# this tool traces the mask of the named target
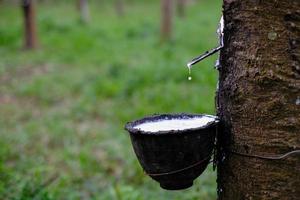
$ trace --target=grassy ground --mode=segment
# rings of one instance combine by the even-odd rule
[[[110,3],[92,3],[91,8],[92,22],[86,26],[79,22],[75,5],[63,3],[41,4],[37,7],[40,48],[34,51],[22,51],[22,16],[18,6],[5,4],[0,6],[0,199],[116,199],[120,200],[199,199],[216,199],[216,176],[210,167],[195,183],[194,187],[180,192],[171,192],[160,189],[159,185],[143,174],[132,150],[128,135],[123,129],[125,122],[155,113],[184,112],[214,114],[214,96],[217,74],[213,67],[214,57],[207,59],[192,70],[193,81],[187,81],[188,71],[184,64],[193,57],[216,45],[215,31],[220,15],[221,1],[196,1],[187,8],[188,13],[184,19],[175,18],[173,41],[161,44],[159,40],[159,1],[135,1],[127,4],[125,17],[117,17]]]

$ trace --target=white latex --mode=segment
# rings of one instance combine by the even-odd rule
[[[203,117],[199,117],[187,119],[169,119],[151,122],[146,122],[138,125],[134,127],[134,128],[147,132],[170,131],[173,130],[184,130],[189,129],[202,127],[209,123],[210,122],[214,121],[216,119],[214,117],[204,116]]]

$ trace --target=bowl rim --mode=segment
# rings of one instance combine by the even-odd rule
[[[198,130],[209,128],[215,126],[219,123],[219,119],[217,116],[205,114],[201,114],[181,113],[167,113],[163,114],[155,114],[144,117],[140,119],[129,122],[126,123],[125,128],[129,133],[130,134],[152,135],[166,135],[180,133],[187,133]],[[202,116],[210,117],[214,119],[214,121],[209,122],[205,125],[200,127],[194,128],[190,128],[182,130],[176,130],[162,131],[150,132],[135,128],[138,125],[144,123],[148,121],[158,121],[162,119],[184,119],[193,118],[204,117]]]

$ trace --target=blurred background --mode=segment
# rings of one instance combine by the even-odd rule
[[[216,176],[211,166],[196,180],[193,187],[182,191],[172,192],[160,189],[159,185],[144,174],[133,152],[128,134],[124,130],[124,123],[155,113],[175,113],[182,112],[215,114],[214,99],[217,80],[217,72],[214,68],[214,62],[217,57],[213,56],[196,65],[192,71],[192,80],[188,81],[187,61],[217,45],[216,29],[221,15],[221,0],[39,0],[34,1],[0,0],[0,199],[114,199],[118,200],[203,199],[216,199]],[[27,25],[23,26],[26,15]]]

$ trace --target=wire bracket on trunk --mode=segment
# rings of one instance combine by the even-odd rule
[[[272,160],[279,160],[284,159],[289,156],[291,156],[295,154],[300,154],[300,148],[299,150],[295,150],[282,154],[266,155],[255,155],[243,153],[234,151],[229,151],[233,154],[240,156],[255,158],[261,159]]]

